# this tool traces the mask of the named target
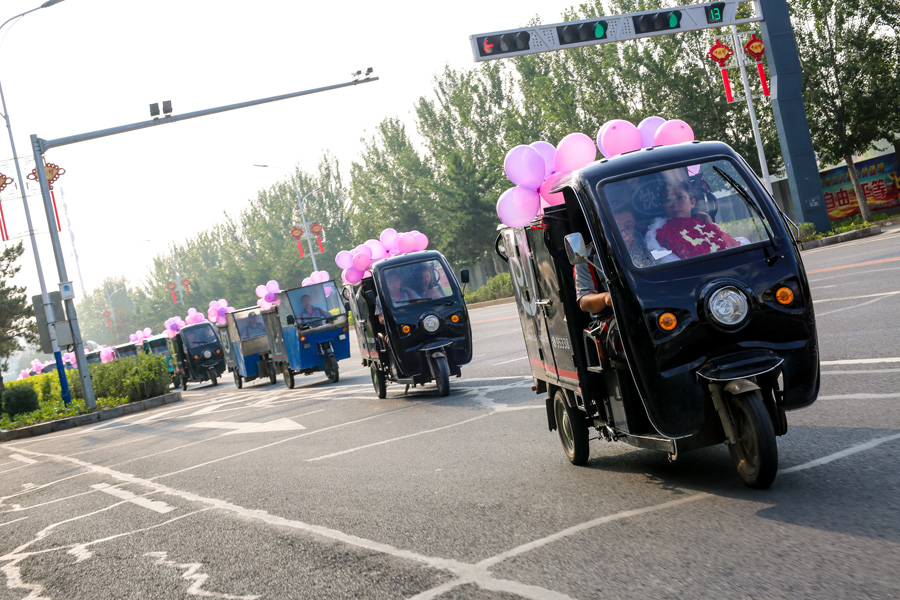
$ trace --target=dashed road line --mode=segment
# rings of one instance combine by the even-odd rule
[[[133,493],[129,491],[115,487],[105,483],[91,485],[91,488],[107,494],[161,514],[165,514],[174,510],[176,508],[169,505],[164,502],[151,500]]]

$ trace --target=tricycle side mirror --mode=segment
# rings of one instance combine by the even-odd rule
[[[469,271],[468,269],[464,269],[460,271],[460,279],[461,283],[465,284],[469,283],[470,279],[469,278]]]
[[[295,319],[293,315],[290,314],[286,316],[286,320],[287,324],[291,326],[295,324]]]
[[[565,236],[564,241],[567,257],[571,265],[576,265],[588,262],[588,255],[586,246],[582,234],[577,232]]]

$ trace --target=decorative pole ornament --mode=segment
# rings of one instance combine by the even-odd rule
[[[707,58],[717,63],[721,70],[727,103],[734,102],[726,65],[730,58],[734,55],[734,51],[730,47],[723,43],[717,38],[715,43],[706,54]]]
[[[175,290],[177,289],[177,285],[173,282],[169,282],[166,287],[166,289],[170,291],[172,294],[173,304],[177,304],[177,298],[176,300]]]
[[[321,238],[321,235],[323,231],[323,226],[315,222],[310,228],[310,232],[316,236],[316,238],[320,252],[324,254],[324,250]]]
[[[2,202],[0,202],[0,241],[5,241],[9,240],[9,235],[2,208]],[[10,184],[14,182],[14,179],[8,177],[4,174],[0,173],[0,193]]]
[[[53,191],[53,183],[58,180],[58,178],[66,173],[65,169],[53,163],[45,162],[44,168],[46,177],[51,194],[58,231],[61,231],[61,226],[54,192]],[[27,175],[27,179],[38,182],[36,167]]]
[[[303,258],[305,257],[302,244],[302,238],[304,234],[304,230],[297,227],[295,227],[290,231],[290,235],[296,240],[300,257]]]
[[[110,319],[111,313],[109,310],[106,310],[101,314],[106,318],[107,322],[107,327],[111,329],[111,323]]]
[[[181,284],[187,293],[191,293],[190,286],[192,282],[190,279],[186,278],[182,280]]]
[[[745,53],[753,58],[756,62],[757,68],[760,78],[764,95],[769,97],[770,93],[762,61],[765,51],[764,43],[761,39],[756,37],[754,32],[745,44],[743,48]]]

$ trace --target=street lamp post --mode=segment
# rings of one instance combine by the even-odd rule
[[[55,323],[56,320],[46,286],[27,199],[26,190],[16,149],[13,134],[3,91],[0,83],[0,102],[2,106],[3,116],[8,133],[26,218],[26,222],[30,238],[36,266],[51,347],[55,360],[61,388],[61,395],[66,406],[72,401],[65,369],[57,339]],[[79,373],[82,378],[84,395],[87,406],[92,409],[94,405],[93,391],[85,362],[83,370],[80,361],[78,361]],[[64,0],[48,0],[41,5],[12,17],[0,25],[0,30],[13,20],[20,18],[32,12],[57,4]],[[86,377],[88,386],[83,385]]]
[[[189,254],[185,254],[173,261],[173,268],[175,275],[176,285],[178,286],[180,302],[184,307],[183,292],[184,286],[181,281],[178,270],[178,264]]]
[[[305,215],[305,201],[309,196],[325,187],[322,185],[301,197],[298,182],[293,173],[291,173],[291,180],[295,190],[301,213],[301,217],[303,224],[304,233],[303,234],[306,239],[313,265],[313,271],[318,271],[315,255],[309,233],[309,229]],[[259,164],[255,164],[254,167],[270,168],[270,165]],[[274,167],[278,169],[283,167]]]

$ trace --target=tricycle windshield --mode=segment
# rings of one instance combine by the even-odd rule
[[[287,298],[290,304],[290,308],[298,325],[316,326],[331,318],[343,315],[346,311],[337,285],[332,281],[328,281],[286,291]]]
[[[426,300],[446,298],[453,296],[453,290],[446,272],[440,261],[433,259],[425,261],[388,268],[383,271],[382,277],[386,287],[386,294],[390,299],[392,306],[400,306]]]
[[[218,338],[211,325],[187,329],[182,331],[185,341],[188,347],[192,347],[204,345],[216,342]]]
[[[695,165],[653,172],[598,185],[599,197],[615,220],[621,254],[629,260],[633,267],[640,269],[670,264],[689,259],[701,259],[717,252],[771,240],[771,228],[756,198],[751,196],[752,187],[730,161],[720,159]]]
[[[155,354],[168,354],[168,349],[165,338],[156,338],[158,339],[149,340],[148,344],[152,353]]]
[[[265,336],[266,334],[266,328],[259,309],[252,309],[239,311],[232,313],[238,332],[241,341],[245,341]]]

